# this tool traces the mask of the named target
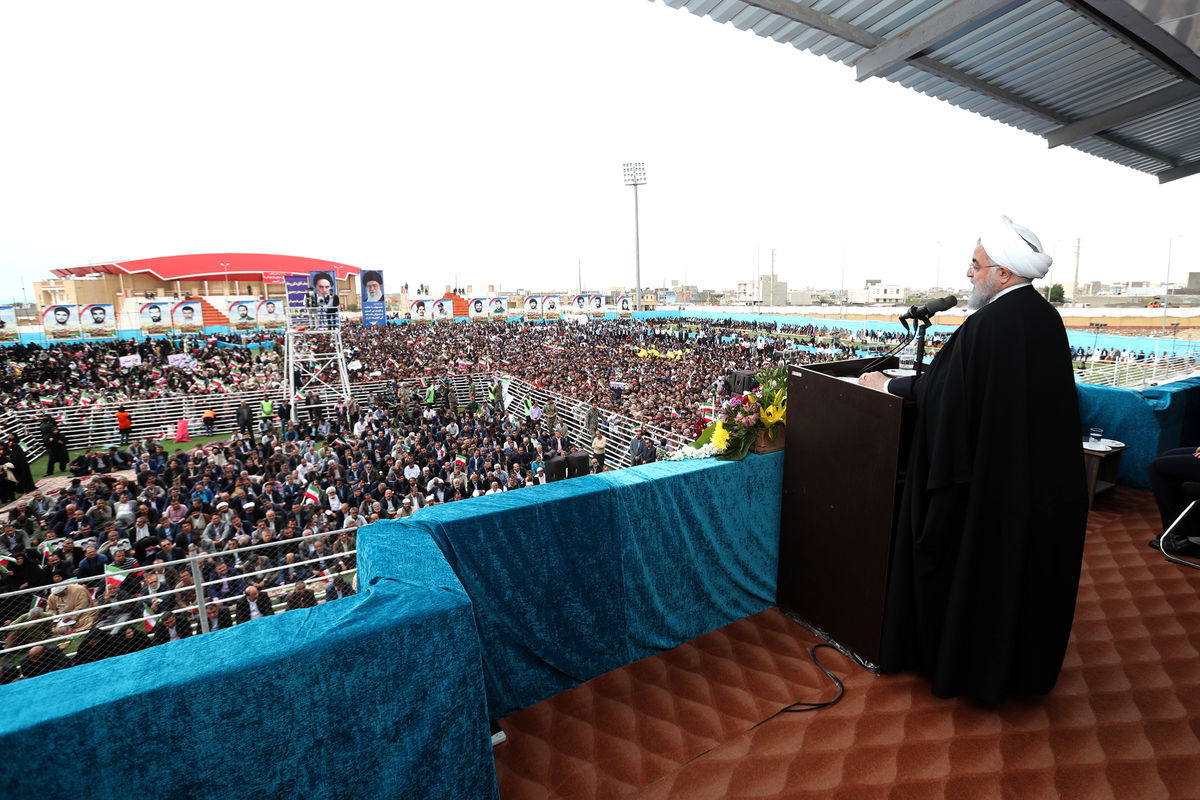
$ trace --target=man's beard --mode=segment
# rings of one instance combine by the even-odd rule
[[[989,285],[990,281],[978,281],[973,283],[972,292],[968,301],[967,310],[971,312],[977,311],[989,303],[997,293],[995,289]]]

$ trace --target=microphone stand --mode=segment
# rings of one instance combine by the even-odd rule
[[[916,342],[916,351],[914,369],[917,376],[921,375],[923,371],[923,367],[925,344],[925,335],[927,330],[932,324],[930,316],[923,316],[915,318],[918,323],[915,336]]]

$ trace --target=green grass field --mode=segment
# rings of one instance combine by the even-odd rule
[[[166,452],[173,454],[195,449],[196,447],[224,441],[231,439],[234,435],[229,433],[210,436],[193,436],[190,442],[182,443],[176,443],[171,439],[167,439],[160,442]],[[48,460],[47,456],[43,455],[31,463],[31,470],[35,480],[39,480],[44,477]],[[83,448],[69,451],[69,460],[86,453],[87,448]],[[107,452],[107,444],[102,447]],[[64,473],[60,472],[55,473],[60,475]]]

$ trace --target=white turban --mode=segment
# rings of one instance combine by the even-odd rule
[[[1053,261],[1051,257],[1043,252],[1042,244],[1036,235],[1028,229],[1014,223],[1006,216],[1001,216],[980,238],[980,242],[989,257],[997,264],[1005,267],[1017,275],[1031,280],[1044,277]]]

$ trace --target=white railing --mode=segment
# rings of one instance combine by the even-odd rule
[[[239,573],[231,578],[247,583],[256,577],[280,576],[270,582],[275,585],[261,590],[271,601],[274,614],[287,610],[288,591],[298,583],[312,584],[316,604],[323,604],[325,591],[338,577],[350,584],[356,571],[357,549],[353,547],[336,553],[332,550],[341,532],[354,533],[355,529],[341,529],[320,534],[278,539],[273,542],[191,555],[182,559],[109,572],[85,578],[72,578],[56,584],[0,594],[0,606],[31,610],[53,586],[82,585],[93,598],[93,605],[17,624],[13,622],[19,615],[0,622],[0,662],[14,663],[32,648],[39,646],[69,648],[95,632],[112,634],[113,640],[104,642],[109,648],[102,656],[124,652],[115,637],[126,627],[152,628],[160,624],[163,614],[187,615],[189,626],[194,615],[198,628],[196,634],[209,632],[208,607],[215,604],[227,608],[243,596],[245,592],[222,599],[215,598],[215,589],[227,580],[224,576],[204,580],[203,562],[231,559],[240,564],[249,562],[256,552],[282,553],[300,551],[302,544],[320,539],[327,547],[323,556],[297,558],[290,564],[275,563],[264,568]],[[175,585],[154,593],[122,594],[119,584],[144,578],[147,573],[174,570],[180,575]],[[33,638],[20,635],[31,628],[52,630],[93,612],[97,621],[85,628]],[[281,581],[282,571],[302,567],[308,575],[295,581]],[[150,607],[165,600],[172,601],[169,608],[155,612]],[[110,597],[104,587],[118,583],[117,591]]]
[[[237,434],[236,410],[244,398],[258,421],[261,401],[265,398],[272,400],[277,419],[285,396],[281,387],[269,390],[152,398],[122,403],[131,415],[134,426],[130,437],[131,441],[152,437],[157,440],[174,435],[179,420],[188,420],[190,435],[205,435],[202,414],[209,409],[216,412],[213,434]],[[66,436],[68,449],[103,448],[118,444],[119,438],[115,415],[118,403],[41,409],[11,409],[0,414],[0,434],[15,432],[20,435],[30,462],[46,454],[39,427],[46,415],[58,421],[59,430]],[[591,437],[585,433],[586,411],[581,401],[559,393],[536,387],[522,379],[502,374],[508,382],[515,418],[522,417],[524,398],[532,396],[541,404],[553,397],[567,423],[572,439],[590,453]],[[627,449],[634,430],[642,428],[656,441],[666,438],[672,450],[684,442],[676,433],[651,425],[646,425],[626,416],[602,411],[601,416],[608,428],[607,463],[617,466],[628,466]],[[464,406],[472,395],[483,403],[494,372],[425,378],[411,378],[393,382],[404,399],[415,387],[420,389],[424,400],[424,387],[445,380],[454,391],[457,405]],[[350,384],[351,395],[361,404],[367,403],[373,395],[392,390],[393,381],[377,380]],[[327,418],[341,398],[332,392],[319,394],[317,406]],[[302,399],[294,406],[298,415],[306,415],[308,407]]]
[[[1082,383],[1139,389],[1188,377],[1197,371],[1197,363],[1194,356],[1171,356],[1142,361],[1084,361],[1082,367],[1076,370],[1077,380]]]

